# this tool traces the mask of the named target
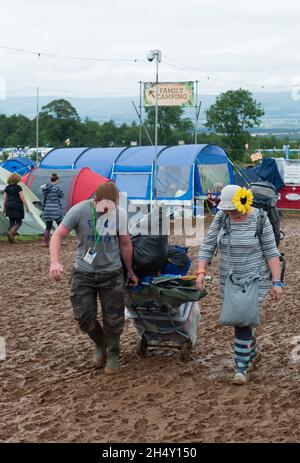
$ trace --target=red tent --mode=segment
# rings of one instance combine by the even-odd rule
[[[41,185],[49,183],[52,173],[56,173],[60,180],[60,185],[64,192],[64,196],[62,199],[62,203],[64,214],[74,205],[93,196],[98,186],[108,181],[108,179],[94,172],[85,166],[84,168],[78,169],[50,169],[34,168],[29,173],[22,177],[22,181],[43,203],[43,197]]]

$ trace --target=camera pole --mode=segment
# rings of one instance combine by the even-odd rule
[[[157,170],[158,152],[158,85],[159,81],[158,76],[158,66],[161,61],[161,51],[159,50],[154,50],[153,53],[156,59],[156,83],[155,90],[156,88],[155,95],[155,162],[154,183],[154,195],[155,201],[157,198],[157,174],[158,168]]]
[[[155,58],[156,62],[156,68],[155,91],[155,150],[154,173],[154,198],[156,201],[157,197],[157,188],[156,184],[157,176],[157,169],[158,147],[158,81],[159,83],[158,74],[158,66],[161,61],[161,51],[157,49],[150,51],[147,56],[148,61],[152,62]]]

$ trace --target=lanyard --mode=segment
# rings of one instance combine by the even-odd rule
[[[92,214],[92,224],[93,228],[94,242],[94,250],[100,241],[101,243],[102,237],[102,236],[98,234],[96,227],[96,222],[95,209],[93,203],[94,202],[91,202]]]

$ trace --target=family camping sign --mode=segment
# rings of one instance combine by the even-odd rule
[[[155,106],[156,102],[156,84],[158,89],[158,106],[194,106],[194,82],[162,82],[157,84],[150,82],[146,83],[145,81],[144,86],[144,106],[148,107]]]

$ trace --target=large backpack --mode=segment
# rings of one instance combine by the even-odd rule
[[[277,247],[279,247],[280,241],[285,237],[284,233],[280,230],[281,214],[276,205],[278,197],[274,186],[270,183],[266,181],[250,183],[250,189],[253,194],[253,206],[259,209],[259,214],[257,224],[257,230],[256,234],[260,240],[261,238],[266,218],[268,216],[273,229],[275,239]],[[284,281],[286,266],[285,258],[282,252],[280,256],[281,266],[281,281]]]
[[[266,219],[268,217],[272,226],[277,247],[279,246],[280,242],[284,237],[285,235],[280,229],[281,214],[276,206],[278,196],[274,187],[271,183],[266,181],[262,182],[257,182],[250,184],[250,189],[253,194],[253,206],[259,209],[259,213],[257,223],[256,235],[260,241],[263,231]],[[281,280],[283,283],[286,269],[286,264],[284,255],[282,252],[280,256],[281,268]],[[221,223],[221,228],[227,228],[228,214],[224,214]]]
[[[263,229],[265,220],[267,215],[269,219],[273,229],[274,234],[277,247],[279,246],[281,240],[284,236],[280,229],[281,214],[276,206],[278,196],[274,187],[271,183],[266,181],[262,182],[256,182],[250,184],[250,189],[253,194],[253,206],[260,210],[258,222],[257,234],[260,239]]]

